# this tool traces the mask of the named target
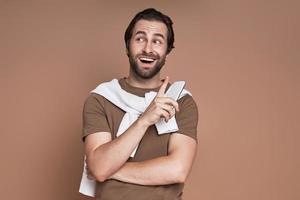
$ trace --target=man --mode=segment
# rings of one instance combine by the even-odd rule
[[[140,116],[134,121],[129,126],[120,136],[117,133],[125,112],[102,95],[92,93],[85,102],[83,114],[83,138],[85,145],[86,160],[90,175],[97,180],[96,198],[100,200],[170,200],[181,199],[184,183],[190,171],[196,153],[197,143],[197,126],[198,116],[197,107],[192,97],[187,94],[176,101],[164,95],[170,85],[168,77],[161,81],[160,70],[164,65],[167,55],[172,51],[174,40],[173,23],[169,17],[154,9],[146,9],[135,16],[129,25],[125,33],[126,52],[129,58],[130,68],[128,77],[121,78],[117,81],[122,90],[139,97],[145,97],[146,93],[153,91],[157,92],[155,97]],[[175,115],[178,128],[176,132],[162,134],[158,133],[155,125],[163,118],[167,122]],[[131,157],[137,146],[135,154]]]

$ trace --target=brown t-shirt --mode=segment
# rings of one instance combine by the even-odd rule
[[[177,200],[181,199],[183,184],[176,184],[152,186],[146,186],[127,183],[115,180],[108,180],[101,183],[97,181],[96,199],[101,200],[132,200],[136,199],[143,200]],[[98,132],[110,132],[112,135],[112,139],[115,139],[121,121],[125,112],[98,94],[91,93],[85,102],[83,112],[83,140],[90,134]],[[128,162],[137,162],[168,155],[168,144],[171,133],[167,134],[158,135],[156,128],[153,124],[147,130],[139,145],[134,157],[128,159]],[[197,141],[197,132],[198,112],[196,103],[190,95],[186,95],[178,100],[180,111],[175,115],[177,123],[179,129],[177,133],[183,134],[193,138]],[[125,80],[125,77],[118,80],[121,88],[130,93],[143,97],[148,91],[158,91],[159,88],[146,89],[134,87],[128,84]]]

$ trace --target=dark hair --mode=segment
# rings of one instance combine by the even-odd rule
[[[168,31],[167,40],[168,47],[167,48],[167,54],[171,52],[171,51],[174,47],[174,33],[172,25],[173,23],[170,17],[161,13],[153,8],[148,8],[136,14],[134,18],[131,21],[126,30],[124,37],[127,50],[129,51],[129,46],[130,40],[132,36],[133,29],[135,25],[139,20],[144,19],[144,20],[157,21],[164,23],[167,27]]]

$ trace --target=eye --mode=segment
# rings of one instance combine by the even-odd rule
[[[135,41],[141,42],[145,41],[145,39],[141,37],[139,37],[135,39],[137,40]]]
[[[154,44],[158,44],[158,45],[163,43],[159,40],[154,40]]]

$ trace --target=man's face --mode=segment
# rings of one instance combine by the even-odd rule
[[[139,20],[135,25],[130,42],[128,55],[129,57],[130,66],[133,72],[138,76],[145,79],[149,79],[155,76],[160,70],[165,63],[167,47],[167,28],[165,24],[161,22],[157,21]]]

